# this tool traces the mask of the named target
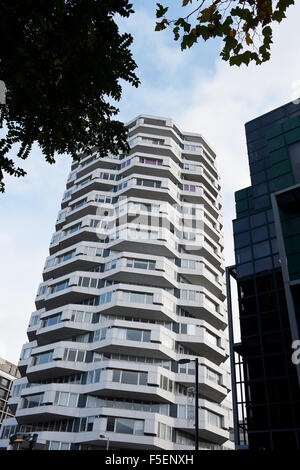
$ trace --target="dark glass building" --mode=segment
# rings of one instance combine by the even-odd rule
[[[235,430],[235,440],[238,449],[247,443],[250,449],[300,449],[300,354],[296,354],[299,340],[300,314],[300,103],[291,102],[249,122],[245,125],[251,177],[251,186],[235,192],[236,218],[233,223],[236,266],[227,267],[227,289],[230,294],[230,275],[237,281],[241,338],[240,344],[234,343],[230,295],[228,305],[230,322]]]

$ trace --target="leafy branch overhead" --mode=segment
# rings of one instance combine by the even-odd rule
[[[253,60],[257,65],[269,60],[272,41],[272,27],[275,22],[279,23],[285,18],[288,7],[294,4],[294,0],[213,0],[180,0],[186,11],[186,15],[172,20],[167,18],[169,8],[157,2],[156,18],[158,19],[155,30],[160,31],[169,27],[172,28],[175,40],[181,40],[181,50],[192,47],[200,38],[205,40],[218,37],[223,39],[224,44],[220,56],[231,65],[239,66],[243,63],[247,65]]]
[[[14,144],[18,144],[17,158],[27,159],[34,143],[38,143],[42,153],[49,163],[54,163],[54,154],[69,153],[74,159],[78,159],[78,153],[91,153],[96,145],[103,155],[120,149],[124,151],[128,150],[126,129],[122,123],[111,118],[119,111],[111,102],[120,100],[122,90],[119,81],[123,80],[137,87],[140,82],[134,72],[136,65],[132,57],[130,49],[132,38],[130,34],[120,34],[114,16],[128,17],[133,12],[132,7],[128,0],[4,0],[0,2],[0,78],[6,84],[6,105],[0,104],[0,125],[6,125],[7,132],[5,138],[0,139],[0,191],[4,191],[3,177],[5,172],[15,176],[22,176],[26,172],[21,168],[16,167],[15,161],[6,154],[15,152]]]

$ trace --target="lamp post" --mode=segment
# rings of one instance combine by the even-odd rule
[[[195,450],[197,451],[199,448],[199,404],[198,400],[199,392],[199,373],[198,369],[199,363],[198,357],[197,356],[194,360],[192,359],[182,359],[177,362],[180,364],[184,364],[189,363],[194,361],[195,363]]]
[[[106,450],[109,450],[109,437],[102,434],[100,434],[99,437],[103,439],[106,439],[107,443],[106,441]]]

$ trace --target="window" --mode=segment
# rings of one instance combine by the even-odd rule
[[[149,330],[130,329],[122,328],[117,328],[117,334],[119,339],[121,339],[133,341],[138,341],[149,342],[150,340],[150,336],[151,334]]]
[[[77,185],[78,188],[82,186],[83,186],[91,181],[92,177],[93,176],[90,176],[84,180]]]
[[[70,448],[70,443],[65,442],[53,441],[49,441],[48,450],[69,450]]]
[[[237,235],[235,235],[235,246],[237,249],[239,248],[250,244],[250,236],[249,232],[245,232]]]
[[[84,254],[87,256],[92,256],[90,257],[98,256],[102,256],[103,254],[103,250],[102,248],[98,248],[94,247],[84,246]]]
[[[145,269],[154,270],[155,268],[155,262],[153,261],[144,260],[134,259],[127,259],[126,266],[127,267],[138,269]]]
[[[23,408],[31,408],[39,406],[43,405],[42,404],[44,393],[42,393],[40,394],[32,395],[25,398],[24,397],[23,404]]]
[[[56,392],[55,397],[54,403],[55,405],[64,406],[76,407],[77,405],[78,398],[78,394],[66,392]]]
[[[78,322],[84,322],[88,323],[92,322],[92,318],[93,316],[91,312],[77,311],[72,311],[71,321]]]
[[[243,263],[251,260],[252,258],[251,246],[248,247],[242,248],[238,250],[236,250],[236,260],[237,264]]]
[[[74,362],[84,362],[85,356],[86,351],[80,350],[69,349],[65,349],[63,357],[63,360]]]
[[[31,354],[32,348],[25,348],[23,351],[22,356],[22,360],[25,360],[29,358]]]
[[[101,194],[96,194],[95,198],[95,202],[107,203],[111,203],[112,200],[110,196],[106,196]]]
[[[46,327],[54,325],[60,322],[61,322],[61,318],[62,314],[60,312],[59,314],[49,317],[43,320],[43,327]]]
[[[47,260],[46,259],[45,265],[45,269],[47,269],[53,266],[55,263],[56,258],[54,257],[52,258],[51,258]]]
[[[106,430],[109,431],[113,432],[129,434],[142,435],[144,434],[144,421],[142,420],[136,420],[132,419],[120,418],[108,417],[107,420],[107,426]]]
[[[116,258],[118,259],[115,259],[106,263],[105,263],[104,267],[104,271],[109,271],[107,270],[115,269],[117,265],[117,260],[120,258]]]
[[[137,179],[136,182],[137,185],[146,186],[144,187],[149,187],[160,188],[161,186],[161,181],[149,180]]]
[[[250,217],[250,221],[251,227],[256,227],[262,225],[263,225],[266,223],[266,219],[265,212],[261,212],[261,213],[256,214]]]
[[[122,295],[122,300],[129,303],[133,302],[134,303],[141,303],[152,304],[153,302],[153,294],[135,292],[123,291],[121,291]]]
[[[246,276],[252,274],[253,272],[253,267],[252,263],[247,263],[237,266],[237,276],[240,277]]]
[[[52,286],[51,287],[51,294],[57,292],[58,292],[69,287],[69,279],[66,280]]]
[[[49,352],[42,353],[34,356],[34,360],[33,365],[38,365],[50,362],[53,360],[53,351],[49,351]]]
[[[163,163],[163,161],[159,159],[153,159],[141,157],[139,157],[139,162],[142,163],[154,165],[161,166]]]
[[[222,417],[219,415],[207,410],[206,412],[207,414],[207,418],[208,424],[221,428],[222,426]]]
[[[47,290],[48,287],[47,284],[45,285],[40,286],[39,290],[38,291],[37,296],[40,296],[45,294]]]
[[[38,324],[40,319],[40,314],[36,315],[34,315],[31,317],[30,326],[30,327],[34,326]]]
[[[160,388],[161,388],[167,391],[172,392],[174,391],[174,382],[166,376],[160,375]]]
[[[206,378],[209,380],[219,384],[221,383],[221,376],[220,374],[215,372],[208,368],[206,368]]]
[[[217,346],[219,346],[220,338],[219,338],[215,335],[207,330],[205,330],[206,339],[210,342]]]
[[[147,385],[147,378],[148,376],[147,372],[144,372],[130,371],[114,369],[113,374],[112,381],[115,382],[127,384],[140,385]]]
[[[75,225],[66,231],[66,235],[68,235],[77,231],[81,229],[82,228],[81,226],[81,222],[79,223],[76,225]]]
[[[162,438],[160,439],[172,441],[172,428],[164,423],[158,422],[158,424],[157,437]]]
[[[61,236],[61,232],[57,232],[59,233],[55,233],[52,238],[51,242],[51,246],[53,244],[59,243],[57,242],[59,241]]]
[[[93,426],[95,418],[95,416],[88,416],[90,417],[80,419],[79,431],[82,432],[88,432],[93,430]]]
[[[195,291],[191,290],[187,290],[183,289],[181,290],[180,291],[180,298],[183,300],[194,302],[198,300],[199,298],[199,293]]]
[[[258,241],[264,240],[269,237],[268,236],[267,227],[265,226],[263,226],[257,229],[253,230],[252,231],[252,237],[253,243],[260,242]]]
[[[95,331],[93,337],[93,341],[105,340],[108,328],[103,328],[99,330],[97,330]]]
[[[0,385],[6,388],[9,388],[10,382],[9,380],[5,378],[0,376]]]
[[[75,204],[71,206],[71,211],[72,211],[84,205],[85,203],[86,205],[87,199],[86,197],[85,199],[83,199]]]
[[[142,143],[149,143],[155,145],[164,145],[164,140],[162,139],[153,138],[145,137],[141,137]]]
[[[74,250],[64,254],[57,258],[57,262],[58,264],[68,260],[75,256],[76,250]]]
[[[268,241],[266,241],[253,245],[253,248],[254,258],[260,258],[265,256],[270,255],[270,245]]]
[[[83,277],[79,277],[78,286],[79,286],[87,288],[89,287],[94,288],[99,288],[100,286],[100,279],[94,278]]]
[[[247,218],[243,218],[234,220],[233,223],[234,233],[239,233],[245,231],[249,229],[249,223],[248,216]]]

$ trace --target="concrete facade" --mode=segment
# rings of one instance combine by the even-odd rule
[[[108,443],[111,449],[194,449],[194,407],[195,357],[199,357],[199,429],[200,449],[227,449],[233,447],[229,439],[232,417],[231,404],[227,397],[230,390],[230,370],[228,364],[228,340],[223,248],[220,184],[213,151],[200,134],[182,132],[171,119],[141,115],[128,123],[130,153],[101,157],[97,151],[72,164],[51,244],[36,299],[36,311],[32,314],[27,332],[29,341],[23,348],[19,367],[22,377],[16,382],[9,405],[16,410],[16,419],[5,420],[1,436],[2,445],[13,431],[38,432],[40,442],[46,442],[49,449],[105,449]],[[177,364],[183,358],[192,360],[189,364]]]

